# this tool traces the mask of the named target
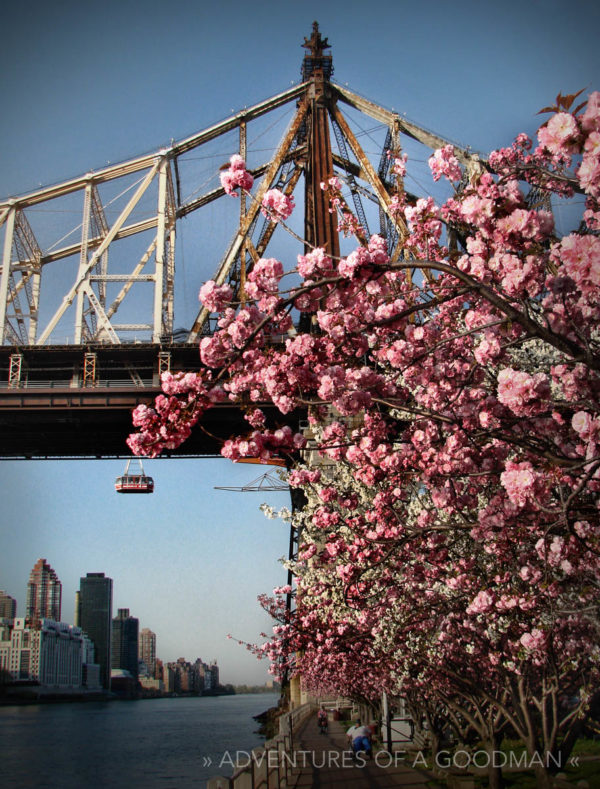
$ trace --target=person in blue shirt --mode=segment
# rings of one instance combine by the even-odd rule
[[[371,733],[369,728],[361,724],[360,718],[358,719],[354,725],[348,729],[347,736],[350,740],[353,752],[356,756],[360,751],[364,751],[369,758],[372,758]]]

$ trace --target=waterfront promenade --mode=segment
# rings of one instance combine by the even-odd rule
[[[411,767],[410,757],[404,760],[399,758],[395,760],[383,751],[372,760],[364,760],[364,766],[354,763],[350,754],[345,732],[339,722],[330,721],[327,734],[321,734],[318,729],[316,715],[311,715],[294,736],[295,752],[306,752],[306,764],[300,768],[290,785],[296,789],[383,789],[387,787],[404,787],[418,789],[435,786],[435,778]]]

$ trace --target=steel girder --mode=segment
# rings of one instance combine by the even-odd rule
[[[263,195],[276,185],[291,195],[303,172],[312,194],[305,202],[307,214],[306,240],[315,239],[316,210],[325,226],[328,222],[314,176],[318,169],[318,180],[334,166],[351,175],[353,196],[365,191],[379,206],[383,224],[394,237],[395,257],[400,253],[407,226],[389,211],[392,189],[403,185],[386,182],[384,169],[376,170],[341,111],[338,103],[349,105],[387,127],[395,148],[402,133],[430,148],[440,147],[448,141],[316,74],[308,80],[156,153],[148,154],[8,201],[0,202],[0,228],[4,229],[0,287],[0,344],[15,346],[52,344],[57,326],[74,314],[73,343],[84,345],[98,343],[117,345],[129,341],[131,331],[145,333],[145,339],[158,344],[174,334],[175,238],[177,221],[225,194],[220,187],[182,203],[179,193],[180,157],[232,130],[239,129],[239,150],[245,158],[247,126],[251,121],[296,100],[297,110],[272,159],[251,171],[260,182],[249,204],[244,195],[240,202],[239,224],[227,251],[213,278],[219,283],[236,279],[242,301],[244,278],[258,258],[263,255],[276,226],[268,222],[257,240],[252,238]],[[26,214],[33,209],[67,197],[80,200],[80,240],[51,248],[38,241]],[[75,279],[66,286],[60,305],[49,314],[41,312],[40,301],[42,279],[52,277],[53,263],[70,258],[79,259]],[[150,235],[149,241],[129,272],[111,270],[112,249],[122,240],[145,233]],[[113,221],[108,221],[108,205],[102,202],[99,187],[139,175],[139,180],[127,188],[132,195]],[[130,293],[149,283],[153,290],[152,307],[132,321],[116,323],[117,312]],[[331,152],[327,116],[335,123],[356,161],[347,160],[347,151]],[[470,174],[486,166],[475,153],[454,146],[461,162]],[[208,311],[200,310],[186,339],[192,343],[207,329]],[[141,220],[134,213],[142,201],[154,201],[154,210]],[[120,290],[109,299],[107,287],[121,282]],[[281,177],[286,166],[292,175]],[[333,241],[333,254],[338,253],[337,242]],[[366,186],[355,184],[358,177]],[[329,164],[320,161],[325,154]],[[332,231],[323,230],[327,239]]]

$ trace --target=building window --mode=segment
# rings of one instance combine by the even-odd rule
[[[30,654],[29,650],[21,650],[20,661],[19,674],[21,679],[29,679],[30,658]]]

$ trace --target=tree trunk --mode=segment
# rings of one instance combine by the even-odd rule
[[[542,765],[536,764],[534,768],[535,775],[536,779],[536,786],[540,789],[552,789],[553,783],[554,783],[549,771]]]
[[[493,732],[490,739],[486,743],[486,751],[488,755],[488,763],[487,770],[489,789],[503,789],[504,785],[504,778],[502,772],[502,761],[499,757],[502,737]]]
[[[437,759],[440,749],[440,737],[434,729],[430,729],[429,733],[430,737],[430,742],[432,758],[434,763],[437,763]]]
[[[490,755],[491,759],[488,768],[488,781],[489,789],[503,789],[504,785],[504,779],[501,766],[494,763],[494,757],[495,755],[493,751]]]

